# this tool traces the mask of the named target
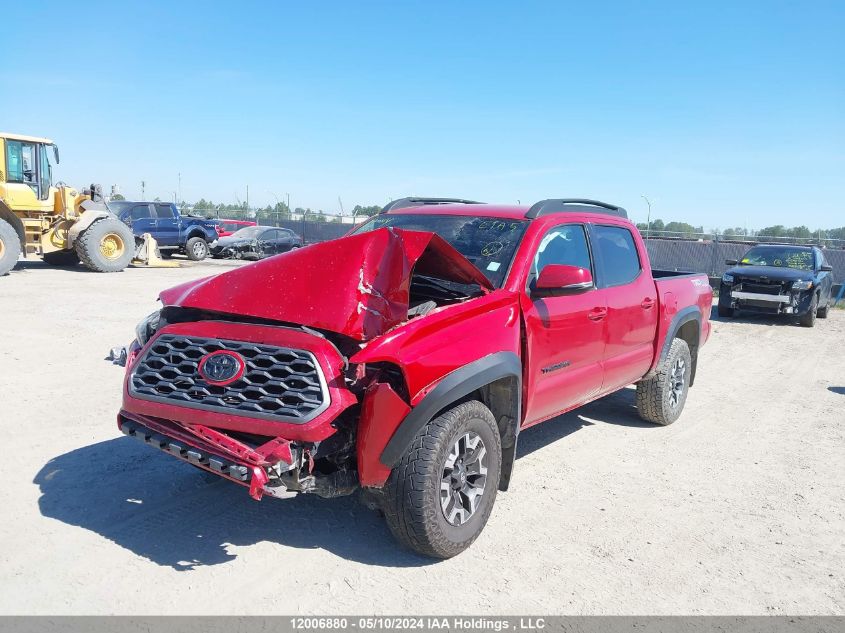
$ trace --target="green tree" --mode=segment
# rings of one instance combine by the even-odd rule
[[[110,197],[112,201],[121,201],[125,200],[125,198],[122,194],[118,193],[117,193]]]
[[[355,205],[352,211],[354,216],[371,216],[379,214],[381,211],[382,207],[377,205],[363,206],[359,205]]]

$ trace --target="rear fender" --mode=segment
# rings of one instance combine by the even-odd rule
[[[692,360],[690,386],[694,384],[697,364],[697,356],[701,338],[702,315],[698,305],[686,307],[678,312],[671,321],[661,347],[660,352],[654,367],[647,378],[654,374],[656,370],[666,359],[674,339],[679,337],[688,344]]]

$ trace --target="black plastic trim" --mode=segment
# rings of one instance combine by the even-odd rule
[[[563,212],[573,212],[604,213],[628,219],[627,211],[623,208],[612,204],[590,199],[574,198],[562,198],[560,199],[550,199],[542,200],[532,205],[525,215],[526,218],[532,219],[544,215]]]
[[[702,315],[700,310],[697,306],[689,306],[681,310],[674,316],[667,332],[659,358],[658,365],[664,361],[668,355],[672,342],[676,336],[681,327],[687,323],[694,321],[698,324],[699,336],[699,345],[700,343]],[[690,386],[693,384],[695,375],[695,368],[697,364],[697,350],[690,349],[693,359],[693,365]]]
[[[403,208],[407,208],[430,205],[453,204],[486,204],[481,202],[463,199],[449,198],[421,197],[405,197],[390,202],[383,207],[381,213]]]
[[[499,379],[507,377],[515,377],[519,387],[514,395],[518,402],[517,411],[516,428],[518,428],[521,417],[521,397],[522,365],[518,356],[511,352],[499,352],[481,358],[450,373],[409,413],[397,429],[385,447],[380,457],[382,464],[392,468],[398,463],[418,432],[441,411],[464,396]]]

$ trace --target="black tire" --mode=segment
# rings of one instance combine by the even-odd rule
[[[824,307],[819,307],[817,310],[817,318],[824,319],[828,318],[830,306],[830,299]]]
[[[80,261],[79,256],[75,250],[62,250],[48,253],[44,253],[42,257],[45,262],[53,266],[76,266]]]
[[[472,544],[485,526],[494,505],[501,468],[501,441],[495,420],[489,409],[480,402],[472,400],[461,403],[437,416],[421,429],[390,476],[384,490],[382,506],[390,530],[399,541],[422,555],[438,558],[450,558],[462,552]],[[462,474],[463,478],[458,477],[456,485],[473,480],[475,487],[480,483],[480,474],[468,472],[482,463],[469,461],[473,454],[480,453],[483,446],[486,462],[486,478],[481,482],[482,490],[477,505],[463,521],[457,516],[458,524],[448,521],[441,500],[441,480],[447,473]],[[463,460],[459,457],[456,468],[447,469],[446,464],[454,447],[459,447],[468,438],[480,438],[481,446],[476,442],[464,469]],[[468,499],[466,495],[461,496],[457,490],[448,488],[444,502],[449,503],[449,497]]]
[[[811,300],[811,303],[807,312],[803,315],[799,317],[799,322],[802,327],[814,327],[816,319],[818,307],[818,295],[814,294]]]
[[[14,228],[9,223],[4,220],[0,219],[0,276],[3,276],[13,269],[17,262],[21,252],[20,238]]]
[[[669,352],[665,360],[660,364],[654,377],[637,382],[636,399],[639,416],[646,421],[662,425],[669,425],[676,421],[683,410],[688,393],[692,366],[691,354],[687,343],[681,339],[676,338],[672,342]],[[684,377],[682,385],[678,386],[680,376]],[[679,372],[679,363],[683,364]]]
[[[718,317],[723,318],[730,318],[734,317],[735,311],[734,309],[728,306],[724,306],[720,301],[717,308]]]
[[[92,271],[105,273],[120,272],[128,266],[134,256],[135,248],[135,238],[131,230],[126,225],[115,218],[106,218],[96,221],[89,227],[82,232],[75,245],[75,249],[82,263]]]
[[[200,261],[208,257],[210,250],[207,242],[201,237],[192,237],[187,240],[185,248],[185,252],[188,258],[194,261]]]

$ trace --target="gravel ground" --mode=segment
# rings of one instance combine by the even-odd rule
[[[667,428],[653,427],[637,419],[630,389],[523,433],[511,491],[500,495],[487,529],[469,551],[447,562],[429,562],[397,547],[380,518],[351,499],[327,501],[309,497],[254,502],[235,484],[208,481],[202,473],[121,435],[115,426],[123,370],[102,361],[108,347],[131,340],[134,324],[153,309],[159,289],[221,270],[227,263],[211,262],[164,270],[131,269],[111,276],[49,268],[31,259],[0,281],[0,439],[6,463],[0,497],[0,614],[492,613],[645,614],[845,614],[845,311],[835,311],[812,330],[762,318],[715,322],[712,339],[702,351],[697,381],[680,421]]]

